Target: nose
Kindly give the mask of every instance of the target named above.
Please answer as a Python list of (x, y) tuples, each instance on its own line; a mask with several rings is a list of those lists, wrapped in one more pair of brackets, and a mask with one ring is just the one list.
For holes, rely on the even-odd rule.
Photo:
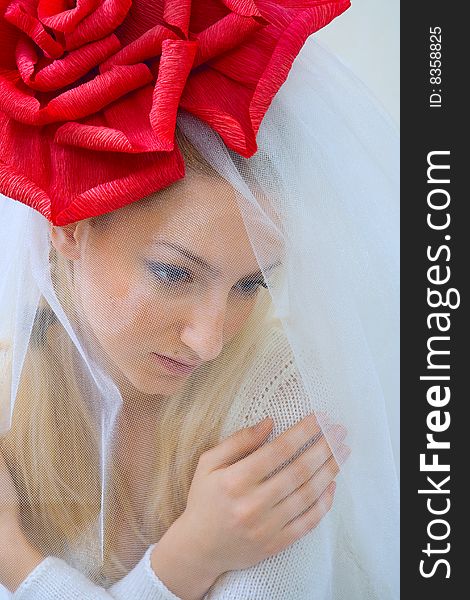
[(202, 360), (207, 361), (215, 359), (220, 353), (223, 347), (223, 336), (225, 321), (226, 306), (222, 301), (204, 302), (192, 312), (191, 318), (184, 328), (181, 335), (181, 340), (196, 353)]

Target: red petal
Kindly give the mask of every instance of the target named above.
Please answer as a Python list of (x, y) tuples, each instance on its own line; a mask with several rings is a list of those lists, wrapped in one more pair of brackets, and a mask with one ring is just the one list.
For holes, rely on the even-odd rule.
[(149, 116), (153, 99), (153, 85), (149, 84), (131, 93), (127, 94), (98, 113), (84, 119), (79, 123), (66, 123), (57, 130), (55, 138), (56, 143), (74, 145), (94, 150), (135, 153), (164, 151), (169, 144), (163, 144), (160, 138), (151, 127)]
[(281, 11), (285, 13), (288, 9), (293, 9), (297, 12), (303, 10), (314, 9), (329, 2), (329, 0), (258, 0), (254, 0), (261, 14), (265, 14), (273, 10)]
[(164, 40), (162, 48), (162, 54), (159, 67), (158, 76), (154, 91), (153, 103), (150, 115), (150, 123), (165, 148), (169, 150), (173, 147), (177, 113), (180, 97), (186, 83), (186, 79), (192, 67), (197, 48), (197, 43), (180, 40)]
[(141, 63), (137, 65), (123, 66), (115, 66), (111, 70), (97, 76), (91, 80), (67, 91), (52, 99), (44, 108), (40, 108), (39, 101), (20, 88), (25, 85), (18, 80), (18, 73), (0, 72), (0, 109), (14, 119), (25, 124), (43, 125), (57, 121), (76, 120), (97, 112), (107, 105), (127, 93), (145, 85), (153, 79), (151, 72), (145, 64)]
[[(61, 146), (52, 142), (57, 125), (49, 125), (41, 128), (26, 126), (11, 120), (0, 112), (0, 191), (9, 197), (19, 200), (37, 210), (56, 225), (62, 225), (110, 211), (138, 200), (167, 186), (184, 176), (184, 162), (178, 147), (170, 152), (151, 152), (129, 155), (107, 152), (99, 153), (70, 146)], [(30, 160), (35, 156), (39, 160)]]
[(243, 16), (261, 16), (261, 15), (256, 5), (256, 0), (222, 0), (225, 5), (231, 10), (236, 13)]
[(261, 28), (263, 25), (251, 18), (244, 17), (231, 13), (206, 29), (195, 35), (194, 39), (198, 40), (199, 46), (195, 61), (195, 66), (202, 64), (208, 60), (224, 53), (245, 42), (253, 33)]
[[(190, 112), (208, 123), (222, 138), (227, 145), (244, 156), (250, 156), (257, 150), (256, 141), (248, 109), (252, 95), (252, 91), (237, 84), (212, 69), (207, 69), (198, 73), (192, 74), (187, 83), (180, 102), (180, 107)], [(206, 90), (211, 90), (210, 95)]]
[(0, 16), (0, 68), (9, 69), (16, 69), (15, 50), (19, 38), (24, 36), (15, 26), (13, 26)]
[(311, 34), (325, 26), (350, 6), (350, 0), (341, 0), (336, 2), (328, 2), (298, 13), (285, 30), (279, 32), (279, 40), (262, 76), (257, 85), (250, 107), (250, 113), (255, 133), (257, 133), (262, 120), (271, 103), (273, 98), (286, 79), (294, 60), (299, 53), (306, 40)]
[(43, 110), (47, 116), (47, 122), (70, 120), (76, 120), (99, 111), (105, 106), (125, 94), (144, 85), (152, 80), (152, 75), (148, 68), (145, 64), (141, 63), (137, 65), (123, 66), (115, 66), (110, 70), (79, 86), (71, 89), (51, 100)]
[(9, 198), (20, 201), (43, 214), (48, 219), (50, 219), (51, 213), (51, 203), (50, 199), (44, 191), (33, 182), (26, 177), (19, 171), (0, 160), (0, 192)]
[(70, 3), (65, 0), (39, 0), (37, 10), (39, 20), (46, 26), (54, 30), (68, 33), (72, 31), (82, 19), (91, 13), (97, 6), (101, 0), (77, 0), (76, 7), (70, 9)]
[(0, 111), (0, 138), (2, 142), (0, 146), (0, 192), (11, 198), (19, 200), (29, 206), (42, 213), (46, 218), (50, 217), (51, 208), (49, 195), (45, 191), (49, 183), (50, 155), (48, 135), (41, 135), (37, 127), (24, 125), (13, 120)]
[(9, 22), (28, 35), (41, 49), (48, 58), (59, 58), (63, 53), (64, 49), (44, 28), (42, 24), (38, 21), (36, 17), (25, 12), (22, 2), (15, 2), (8, 7), (4, 15), (4, 19)]
[(129, 140), (123, 132), (108, 127), (87, 125), (75, 122), (68, 122), (63, 125), (57, 130), (55, 138), (56, 143), (64, 145), (72, 145), (93, 150), (102, 151), (125, 152), (133, 152), (133, 147)]
[[(0, 55), (0, 191), (35, 208), (56, 224), (61, 225), (116, 209), (168, 185), (185, 175), (182, 157), (177, 147), (167, 153), (159, 150), (173, 148), (176, 116), (179, 105), (209, 123), (230, 148), (249, 158), (256, 150), (256, 133), (270, 103), (287, 76), (293, 61), (308, 36), (348, 8), (350, 0), (192, 0), (188, 35), (189, 0), (135, 0), (130, 9), (131, 0), (105, 0), (94, 10), (95, 0), (78, 0), (75, 9), (65, 0), (17, 0), (10, 3), (5, 18), (32, 39), (23, 39), (16, 29), (0, 20), (0, 31), (12, 47)], [(41, 19), (57, 31), (64, 31), (68, 49), (81, 48), (58, 61), (49, 62), (39, 53), (31, 40), (50, 58), (62, 57), (63, 49), (36, 18), (36, 5)], [(47, 102), (49, 91), (69, 85), (83, 77), (88, 80)], [(13, 44), (17, 49), (18, 67), (25, 80), (40, 91), (37, 99), (21, 79), (13, 61)], [(108, 56), (118, 48), (102, 38), (113, 32), (125, 47), (117, 54)], [(101, 73), (90, 81), (87, 75), (99, 63)], [(186, 79), (194, 63), (197, 44), (198, 68)], [(152, 71), (157, 75), (157, 84), (153, 85)], [(179, 40), (178, 36), (189, 37), (195, 41)], [(69, 119), (76, 122), (57, 123)]]
[(191, 8), (191, 17), (189, 29), (193, 34), (196, 34), (216, 23), (232, 12), (219, 0), (193, 0)]
[(17, 121), (30, 125), (43, 125), (60, 121), (74, 121), (95, 113), (118, 98), (148, 83), (154, 78), (146, 65), (141, 63), (137, 65), (121, 66), (115, 67), (89, 81), (67, 91), (51, 100), (48, 105), (42, 108), (36, 99), (20, 89), (11, 73), (0, 72), (0, 109)]
[(146, 0), (133, 0), (132, 5), (125, 20), (115, 32), (119, 38), (123, 46), (125, 46), (136, 40), (157, 25), (165, 25), (163, 17), (163, 0), (152, 1)]
[[(109, 212), (139, 200), (173, 183), (184, 176), (184, 162), (178, 147), (170, 152), (137, 154), (133, 155), (106, 153), (100, 156), (100, 167), (98, 172), (96, 165), (96, 154), (82, 149), (58, 146), (53, 148), (54, 164), (54, 171), (57, 175), (57, 186), (51, 186), (51, 194), (53, 207), (51, 219), (54, 224), (61, 225)], [(64, 163), (72, 169), (74, 179), (66, 182), (60, 172)], [(83, 191), (78, 191), (83, 185), (84, 180), (88, 185)], [(72, 198), (68, 203), (63, 201), (67, 198)]]
[(2, 111), (11, 118), (22, 123), (29, 124), (37, 124), (41, 122), (40, 111), (40, 104), (36, 98), (32, 96), (30, 92), (20, 78), (17, 71), (12, 71), (2, 70), (0, 73), (0, 115)]
[(18, 53), (21, 48), (21, 53), (18, 59), (18, 68), (23, 79), (30, 88), (41, 91), (50, 91), (59, 89), (73, 83), (87, 74), (90, 70), (115, 53), (120, 47), (120, 43), (116, 36), (112, 34), (106, 38), (86, 45), (78, 49), (68, 53), (62, 58), (51, 62), (34, 74), (34, 64), (37, 59), (32, 61), (30, 53), (31, 48), (18, 44)]
[(27, 36), (22, 36), (18, 41), (15, 52), (16, 54), (16, 60), (18, 71), (24, 82), (28, 83), (34, 74), (35, 66), (38, 61), (38, 56), (35, 44)]
[[(337, 2), (286, 2), (290, 5), (310, 5), (308, 9), (298, 10), (286, 9), (282, 6), (263, 0), (256, 1), (262, 15), (276, 22), (253, 34), (244, 44), (211, 61), (211, 68), (190, 76), (182, 98), (181, 107), (207, 121), (221, 136), (229, 147), (245, 156), (250, 156), (256, 149), (255, 137), (261, 122), (275, 95), (285, 80), (294, 60), (308, 36), (330, 22), (333, 18), (347, 9), (350, 4), (349, 0), (341, 0)], [(238, 126), (232, 129), (226, 125), (229, 117), (234, 120), (238, 120)], [(208, 89), (214, 90), (218, 85), (219, 89), (208, 98), (204, 91)], [(237, 111), (226, 98), (234, 98), (232, 104), (240, 105)]]
[[(257, 6), (261, 14), (266, 21), (282, 30), (288, 27), (291, 22), (305, 13), (308, 19), (307, 13), (315, 13), (319, 15), (326, 10), (327, 13), (333, 10), (334, 14), (332, 18), (324, 24), (326, 24), (345, 10), (350, 6), (349, 0), (282, 0), (281, 2), (270, 0), (255, 0)], [(345, 7), (341, 8), (342, 4)]]
[(101, 72), (108, 70), (114, 65), (124, 65), (135, 64), (159, 56), (162, 50), (162, 42), (166, 39), (178, 39), (177, 35), (172, 31), (161, 25), (157, 25), (145, 33), (140, 37), (126, 46), (106, 61), (101, 64), (100, 69)]
[(97, 40), (110, 34), (123, 22), (127, 15), (132, 4), (132, 0), (104, 0), (98, 8), (82, 20), (72, 32), (65, 34), (66, 46), (66, 50), (73, 50), (89, 42)]
[[(266, 27), (255, 35), (243, 45), (222, 57), (211, 62), (211, 66), (233, 79), (245, 85), (255, 87), (259, 80), (267, 76), (265, 72), (268, 65), (275, 62), (273, 74), (276, 78), (276, 68), (285, 66), (289, 69), (307, 37), (312, 33), (322, 28), (349, 5), (349, 0), (341, 0), (337, 2), (328, 2), (307, 11), (287, 11), (277, 6), (271, 9), (270, 18), (278, 24)], [(284, 51), (288, 53), (283, 56)]]
[(184, 38), (188, 38), (188, 32), (191, 10), (191, 0), (165, 0), (164, 5), (163, 18), (168, 25), (178, 29), (180, 33)]

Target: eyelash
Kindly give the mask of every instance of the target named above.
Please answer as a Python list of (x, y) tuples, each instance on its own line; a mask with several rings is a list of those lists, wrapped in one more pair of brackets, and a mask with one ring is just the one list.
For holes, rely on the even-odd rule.
[[(190, 278), (190, 273), (183, 269), (170, 265), (162, 264), (164, 263), (149, 262), (148, 267), (152, 274), (161, 282), (168, 285), (177, 285), (180, 283), (186, 283), (189, 281), (181, 281), (181, 279), (170, 281), (162, 279), (157, 273), (159, 271), (163, 271), (170, 272), (171, 276), (180, 275), (182, 274)], [(256, 287), (245, 290), (240, 290), (243, 295), (250, 296), (255, 293), (259, 286), (266, 288), (268, 287), (264, 278), (242, 282), (241, 285), (255, 285)]]

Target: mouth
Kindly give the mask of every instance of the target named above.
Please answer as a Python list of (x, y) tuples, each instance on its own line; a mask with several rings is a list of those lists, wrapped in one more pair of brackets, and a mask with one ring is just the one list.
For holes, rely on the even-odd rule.
[(195, 369), (201, 366), (202, 362), (195, 364), (181, 362), (164, 355), (161, 355), (156, 353), (152, 353), (152, 354), (160, 365), (164, 367), (169, 371), (175, 374), (179, 374), (183, 375), (192, 373)]

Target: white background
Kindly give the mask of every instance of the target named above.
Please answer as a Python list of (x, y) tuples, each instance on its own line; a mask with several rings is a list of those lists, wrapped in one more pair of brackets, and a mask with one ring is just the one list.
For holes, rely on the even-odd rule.
[(321, 43), (336, 54), (340, 60), (353, 70), (379, 100), (398, 125), (399, 121), (399, 73), (400, 31), (399, 27), (400, 7), (399, 0), (351, 0), (351, 7), (325, 27), (314, 35)]
[[(399, 26), (400, 8), (399, 0), (351, 0), (351, 7), (321, 30), (314, 34), (317, 40), (331, 51), (362, 80), (399, 127), (400, 111), (399, 63), (400, 59), (400, 30)], [(400, 408), (398, 403), (386, 407), (390, 421), (393, 448), (398, 472), (400, 461), (399, 431)]]

